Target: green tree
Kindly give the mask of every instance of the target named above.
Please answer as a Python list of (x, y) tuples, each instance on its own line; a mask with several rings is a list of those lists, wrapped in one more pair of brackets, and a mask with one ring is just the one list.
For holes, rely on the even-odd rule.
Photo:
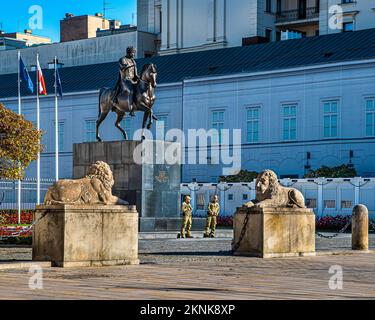
[(343, 165), (335, 167), (331, 167), (323, 166), (322, 167), (315, 170), (310, 170), (306, 175), (305, 173), (305, 178), (316, 178), (320, 177), (331, 178), (349, 178), (357, 176), (357, 174), (355, 168), (348, 165), (343, 164)]
[(37, 159), (38, 152), (42, 151), (43, 147), (40, 143), (42, 135), (42, 131), (35, 129), (32, 122), (25, 120), (24, 116), (19, 115), (8, 109), (0, 103), (0, 178), (17, 179), (22, 179), (26, 168), (31, 162)]
[(257, 178), (258, 174), (257, 172), (245, 170), (241, 170), (238, 174), (234, 175), (224, 176), (220, 176), (219, 181), (220, 182), (229, 182), (233, 183), (240, 182), (250, 182)]

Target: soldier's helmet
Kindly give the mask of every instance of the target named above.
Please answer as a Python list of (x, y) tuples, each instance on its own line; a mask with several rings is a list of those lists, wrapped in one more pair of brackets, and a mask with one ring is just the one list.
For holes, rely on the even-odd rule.
[(126, 50), (127, 54), (134, 53), (136, 52), (136, 49), (132, 46), (128, 46)]

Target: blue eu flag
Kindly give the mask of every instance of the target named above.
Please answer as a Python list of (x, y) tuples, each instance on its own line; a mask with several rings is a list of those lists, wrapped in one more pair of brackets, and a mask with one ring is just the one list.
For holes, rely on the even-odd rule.
[(19, 60), (19, 61), (20, 79), (26, 83), (27, 83), (28, 87), (32, 94), (34, 91), (34, 86), (29, 74), (23, 62), (21, 56)]
[(62, 98), (63, 95), (62, 88), (61, 80), (57, 66), (55, 69), (55, 77), (56, 85), (55, 83), (57, 91), (60, 97)]

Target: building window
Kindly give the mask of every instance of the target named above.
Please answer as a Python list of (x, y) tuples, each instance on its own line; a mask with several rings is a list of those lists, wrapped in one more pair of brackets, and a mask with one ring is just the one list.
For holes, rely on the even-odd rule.
[(245, 201), (249, 200), (248, 199), (248, 194), (243, 194), (242, 196), (242, 200)]
[(354, 30), (354, 23), (352, 22), (346, 22), (344, 23), (343, 24), (343, 32), (350, 32)]
[(374, 99), (370, 99), (366, 100), (366, 135), (369, 136), (375, 136), (375, 97)]
[(64, 151), (64, 122), (59, 122), (58, 125), (58, 145), (59, 143), (58, 150), (60, 151)]
[(200, 210), (204, 210), (205, 208), (205, 194), (203, 193), (199, 193), (197, 196), (197, 209)]
[(156, 122), (155, 128), (156, 138), (160, 140), (165, 140), (165, 135), (168, 129), (168, 115), (156, 115), (158, 119)]
[(85, 142), (92, 142), (96, 141), (96, 120), (86, 120), (85, 123)]
[(228, 200), (230, 201), (234, 200), (234, 195), (232, 194), (228, 194)]
[(271, 42), (272, 40), (272, 29), (266, 29), (265, 34), (265, 36), (268, 42)]
[(352, 207), (352, 201), (348, 200), (344, 200), (342, 201), (341, 202), (341, 209), (351, 209)]
[(279, 15), (281, 14), (281, 6), (282, 8), (281, 4), (281, 0), (277, 0), (276, 10), (276, 14)]
[(324, 203), (324, 208), (329, 209), (335, 209), (336, 207), (336, 201), (334, 200), (325, 200)]
[(247, 109), (247, 142), (250, 143), (255, 143), (259, 141), (259, 120), (260, 108), (250, 108), (252, 109)]
[(215, 144), (220, 144), (222, 139), (221, 138), (221, 131), (224, 127), (224, 111), (213, 111), (212, 114), (212, 128), (218, 131), (214, 133), (213, 142)]
[(306, 207), (309, 208), (317, 208), (317, 199), (313, 198), (309, 198), (311, 199), (306, 199)]
[(132, 125), (131, 118), (129, 117), (122, 119), (120, 126), (121, 124), (121, 128), (126, 132), (128, 139), (132, 139)]
[(266, 5), (265, 12), (270, 13), (271, 13), (271, 8), (272, 10), (271, 6), (272, 0), (266, 0)]
[(296, 120), (297, 122), (296, 115), (296, 105), (284, 105), (283, 108), (283, 140), (285, 141), (296, 140)]
[(162, 10), (160, 10), (159, 14), (160, 24), (159, 28), (160, 26), (160, 34), (161, 34), (163, 30), (162, 29)]
[(276, 31), (276, 41), (281, 41), (281, 31)]
[(338, 118), (337, 114), (337, 110), (338, 102), (336, 101), (333, 101), (329, 102), (325, 102), (323, 107), (324, 109), (324, 137), (327, 138), (336, 137), (337, 135), (337, 118)]

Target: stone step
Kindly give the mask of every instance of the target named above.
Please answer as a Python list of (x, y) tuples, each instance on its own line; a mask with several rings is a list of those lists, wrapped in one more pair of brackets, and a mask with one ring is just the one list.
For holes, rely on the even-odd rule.
[[(143, 232), (139, 233), (139, 240), (143, 240), (162, 239), (176, 239), (179, 233), (180, 232), (177, 231), (173, 232)], [(232, 239), (233, 237), (233, 230), (228, 229), (230, 230), (216, 230), (216, 235), (215, 239), (228, 239), (228, 238)], [(191, 233), (194, 238), (203, 238), (203, 234), (204, 232), (203, 230), (201, 231), (192, 231)], [(211, 239), (206, 239), (209, 240)]]
[(41, 268), (50, 268), (51, 266), (51, 262), (47, 261), (3, 261), (5, 262), (0, 262), (0, 270), (19, 269), (25, 268), (29, 268), (33, 266), (37, 266)]

